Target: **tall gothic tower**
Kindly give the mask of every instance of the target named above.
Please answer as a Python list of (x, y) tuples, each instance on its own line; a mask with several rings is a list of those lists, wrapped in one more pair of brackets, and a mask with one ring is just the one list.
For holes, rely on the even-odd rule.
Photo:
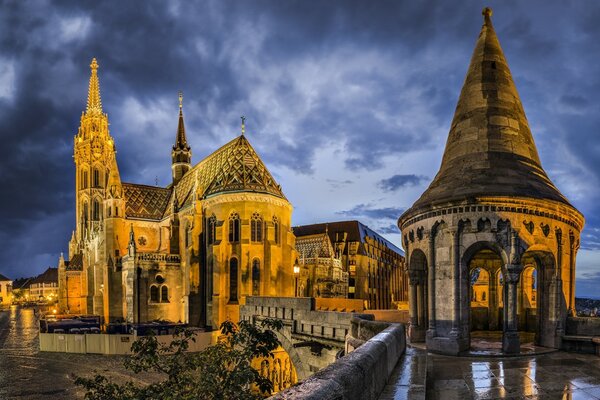
[(76, 168), (76, 228), (75, 239), (80, 246), (85, 238), (98, 228), (103, 220), (103, 202), (110, 170), (115, 156), (115, 150), (114, 141), (109, 133), (108, 115), (103, 113), (101, 101), (99, 81), (97, 72), (99, 67), (95, 57), (90, 64), (91, 72), (86, 110), (82, 113), (79, 130), (74, 139), (74, 160)]
[(173, 185), (177, 184), (179, 181), (191, 167), (191, 158), (192, 154), (191, 149), (187, 142), (182, 109), (182, 104), (183, 96), (181, 92), (179, 94), (179, 116), (178, 127), (176, 135), (176, 140), (172, 150), (172, 169)]

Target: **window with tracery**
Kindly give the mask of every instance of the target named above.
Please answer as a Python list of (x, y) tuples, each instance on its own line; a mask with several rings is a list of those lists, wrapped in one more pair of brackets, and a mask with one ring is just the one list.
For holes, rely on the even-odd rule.
[(230, 268), (229, 285), (230, 283), (229, 292), (229, 302), (238, 302), (238, 262), (237, 258), (231, 258), (230, 263)]
[(254, 242), (260, 242), (263, 240), (262, 229), (263, 222), (261, 217), (258, 213), (254, 213), (252, 216), (251, 223), (251, 241)]
[(165, 285), (164, 284), (161, 288), (161, 302), (165, 303), (168, 302), (169, 302), (168, 287)]
[(213, 215), (209, 218), (208, 222), (207, 233), (207, 240), (209, 245), (215, 244), (216, 240), (216, 230), (217, 222), (216, 217), (217, 216)]
[(240, 224), (241, 226), (239, 215), (236, 213), (232, 213), (229, 219), (229, 242), (234, 243), (239, 242), (240, 240)]
[(100, 187), (100, 171), (96, 168), (94, 168), (93, 171), (93, 185), (91, 186), (95, 187), (93, 188)]

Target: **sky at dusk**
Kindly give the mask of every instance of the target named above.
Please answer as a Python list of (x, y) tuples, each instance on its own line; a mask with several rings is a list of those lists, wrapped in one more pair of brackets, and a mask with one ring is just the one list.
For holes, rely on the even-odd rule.
[(2, 258), (0, 272), (12, 278), (34, 275), (55, 264), (61, 251), (65, 252), (74, 224), (74, 185), (73, 142), (85, 104), (92, 56), (98, 59), (103, 108), (108, 114), (122, 181), (165, 186), (171, 182), (170, 153), (177, 127), (178, 91), (183, 91), (186, 128), (195, 164), (240, 133), (240, 115), (246, 115), (247, 136), (294, 206), (293, 225), (348, 219), (358, 219), (400, 246), (397, 218), (420, 196), (438, 170), (455, 106), (482, 22), (481, 9), (488, 4), (494, 9), (493, 22), (520, 94), (543, 165), (553, 182), (586, 217), (577, 266), (577, 295), (600, 295), (600, 7), (600, 1), (520, 1), (406, 1), (125, 1), (2, 1), (0, 16), (0, 198)]

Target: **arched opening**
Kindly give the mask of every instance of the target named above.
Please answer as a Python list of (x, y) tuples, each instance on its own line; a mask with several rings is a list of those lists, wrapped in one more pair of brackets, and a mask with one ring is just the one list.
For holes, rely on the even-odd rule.
[(427, 285), (427, 259), (424, 252), (419, 249), (414, 249), (410, 256), (409, 265), (409, 294), (410, 298), (409, 305), (410, 320), (409, 335), (412, 342), (425, 341), (425, 333), (427, 329), (428, 318)]
[(258, 213), (254, 213), (252, 216), (251, 223), (251, 241), (254, 242), (261, 242), (263, 238), (262, 237), (262, 228), (263, 222), (261, 217)]
[(159, 290), (158, 286), (154, 285), (153, 284), (150, 288), (150, 301), (155, 303), (159, 302)]
[(164, 284), (161, 288), (161, 302), (166, 303), (168, 303), (169, 302), (168, 287), (165, 285)]
[(260, 295), (260, 260), (258, 259), (254, 259), (252, 265), (252, 296), (256, 296)]
[(259, 357), (255, 358), (252, 362), (253, 367), (258, 371), (261, 376), (270, 380), (273, 385), (273, 393), (277, 393), (290, 387), (298, 382), (299, 374), (297, 371), (291, 356), (282, 345), (280, 346), (272, 352), (272, 357), (265, 358)]
[(229, 283), (229, 301), (230, 303), (238, 301), (238, 259), (234, 257), (230, 259)]
[(502, 287), (501, 280), (503, 263), (502, 259), (496, 252), (490, 248), (483, 246), (472, 256), (468, 263), (468, 267), (470, 280), (469, 282), (471, 294), (470, 309), (470, 330), (473, 332), (471, 336), (488, 336), (479, 332), (485, 331), (496, 331), (501, 330), (502, 324)]
[(232, 213), (229, 219), (229, 242), (232, 243), (236, 243), (240, 241), (240, 219), (238, 214), (236, 213)]

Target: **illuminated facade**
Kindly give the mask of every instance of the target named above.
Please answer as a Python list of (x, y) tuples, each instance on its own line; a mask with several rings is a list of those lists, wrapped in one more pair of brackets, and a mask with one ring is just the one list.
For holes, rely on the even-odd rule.
[(0, 305), (7, 305), (12, 303), (12, 287), (13, 281), (1, 274), (0, 275)]
[(491, 20), (491, 9), (485, 8), (484, 21), (459, 98), (439, 171), (425, 192), (399, 219), (410, 277), (410, 338), (414, 341), (426, 341), (428, 350), (450, 354), (457, 354), (470, 348), (471, 331), (484, 327), (503, 331), (502, 350), (507, 353), (520, 352), (519, 330), (535, 329), (537, 344), (560, 349), (564, 334), (567, 315), (575, 311), (575, 261), (585, 217), (556, 188), (542, 167), (525, 113)]
[(165, 188), (122, 182), (118, 168), (115, 142), (108, 130), (108, 117), (102, 109), (98, 76), (98, 65), (95, 59), (91, 62), (91, 74), (86, 112), (82, 113), (79, 131), (74, 139), (74, 157), (76, 172), (76, 228), (69, 243), (70, 260), (59, 259), (60, 309), (65, 312), (103, 315), (106, 322), (122, 321), (139, 322), (158, 320), (182, 321), (197, 326), (216, 327), (227, 318), (238, 321), (239, 305), (247, 295), (277, 295), (292, 296), (294, 292), (292, 265), (295, 258), (294, 237), (290, 227), (292, 207), (244, 134), (232, 140), (194, 166), (191, 161), (192, 152), (187, 140), (180, 94), (178, 125), (172, 150), (172, 183)]
[[(401, 250), (377, 233), (358, 221), (340, 221), (334, 222), (300, 226), (294, 227), (294, 233), (297, 237), (298, 261), (302, 265), (302, 257), (315, 250), (304, 250), (301, 244), (305, 241), (311, 241), (314, 249), (315, 238), (327, 235), (329, 239), (328, 243), (321, 241), (322, 245), (318, 246), (320, 252), (331, 252), (334, 259), (339, 260), (341, 264), (341, 272), (348, 272), (348, 298), (364, 300), (365, 309), (388, 309), (407, 308), (408, 302), (408, 277), (406, 273), (404, 254)], [(301, 268), (300, 275), (307, 274), (309, 270)], [(315, 294), (305, 291), (308, 296)], [(332, 246), (329, 251), (327, 246)]]

